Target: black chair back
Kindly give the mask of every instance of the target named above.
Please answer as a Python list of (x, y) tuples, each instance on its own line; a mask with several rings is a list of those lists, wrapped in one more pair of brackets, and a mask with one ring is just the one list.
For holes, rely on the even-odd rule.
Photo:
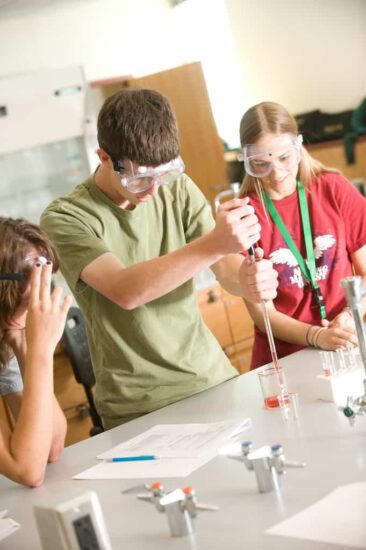
[(76, 381), (83, 385), (89, 405), (90, 415), (94, 426), (91, 431), (91, 436), (103, 431), (102, 422), (95, 407), (92, 388), (95, 384), (95, 380), (86, 333), (85, 322), (82, 313), (78, 307), (71, 307), (68, 313), (62, 340), (63, 346), (69, 358)]

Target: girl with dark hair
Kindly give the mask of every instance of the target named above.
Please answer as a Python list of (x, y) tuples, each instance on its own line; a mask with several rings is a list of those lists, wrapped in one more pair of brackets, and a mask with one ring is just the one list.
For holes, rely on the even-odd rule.
[[(0, 393), (6, 401), (16, 421), (15, 427), (12, 433), (7, 426), (0, 422), (0, 473), (17, 482), (36, 487), (42, 483), (47, 462), (56, 460), (63, 449), (66, 432), (66, 421), (53, 393), (53, 355), (56, 344), (61, 338), (71, 297), (61, 298), (62, 290), (57, 288), (50, 294), (52, 269), (59, 265), (53, 246), (40, 228), (22, 219), (0, 218)], [(23, 376), (24, 388), (21, 392), (21, 384), (16, 368), (15, 357)]]

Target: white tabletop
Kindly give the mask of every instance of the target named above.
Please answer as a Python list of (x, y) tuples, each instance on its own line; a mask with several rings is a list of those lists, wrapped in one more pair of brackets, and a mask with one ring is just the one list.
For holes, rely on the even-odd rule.
[[(46, 504), (48, 499), (57, 497), (66, 500), (87, 490), (96, 490), (101, 502), (113, 549), (127, 548), (131, 550), (189, 549), (212, 550), (225, 547), (229, 549), (297, 549), (320, 550), (346, 547), (265, 534), (265, 530), (316, 502), (338, 486), (365, 480), (366, 460), (366, 418), (360, 417), (352, 428), (335, 404), (317, 400), (315, 375), (320, 373), (319, 355), (315, 350), (307, 349), (281, 360), (287, 376), (289, 390), (299, 394), (300, 421), (284, 423), (278, 410), (264, 410), (256, 372), (249, 373), (114, 429), (67, 448), (58, 462), (48, 466), (46, 480), (42, 487), (35, 489), (21, 487), (4, 478), (0, 478), (0, 510), (7, 509), (10, 516), (21, 524), (21, 529), (2, 542), (1, 548), (17, 550), (41, 548), (32, 509), (35, 504)], [(214, 513), (203, 512), (197, 517), (195, 538), (186, 537), (176, 538), (170, 537), (166, 518), (153, 507), (139, 500), (132, 494), (121, 494), (122, 490), (135, 484), (134, 480), (98, 480), (80, 481), (72, 480), (72, 476), (96, 464), (95, 456), (157, 424), (218, 421), (240, 416), (252, 418), (253, 427), (245, 433), (245, 439), (252, 440), (254, 448), (267, 444), (282, 443), (287, 459), (305, 461), (308, 465), (303, 469), (288, 469), (280, 495), (275, 493), (259, 494), (253, 473), (241, 463), (218, 456), (186, 478), (166, 479), (165, 486), (169, 490), (190, 485), (194, 487), (200, 500), (220, 506), (219, 511)]]

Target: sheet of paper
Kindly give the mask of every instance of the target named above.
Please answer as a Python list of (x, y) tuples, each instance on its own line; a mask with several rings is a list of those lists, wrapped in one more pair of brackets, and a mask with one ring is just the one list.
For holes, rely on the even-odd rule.
[(0, 511), (0, 541), (4, 539), (12, 534), (17, 530), (20, 528), (20, 524), (13, 520), (13, 519), (4, 517), (7, 515), (7, 510), (2, 510), (4, 511)]
[(133, 438), (112, 448), (108, 451), (98, 455), (98, 459), (109, 459), (114, 457), (142, 455), (156, 455), (157, 459), (138, 462), (102, 462), (75, 476), (74, 479), (133, 479), (154, 478), (185, 477), (212, 459), (217, 453), (220, 446), (250, 427), (252, 421), (248, 418), (220, 422), (200, 424), (196, 423), (188, 424), (175, 424), (157, 425)]
[(251, 426), (251, 420), (248, 418), (210, 423), (174, 424), (159, 424), (133, 438), (114, 447), (106, 452), (98, 455), (99, 460), (121, 456), (152, 454), (164, 458), (195, 458), (207, 455), (214, 456), (221, 445), (228, 440)]
[(365, 519), (366, 501), (366, 482), (360, 482), (339, 487), (324, 498), (308, 508), (266, 531), (266, 534), (279, 535), (341, 545), (343, 547), (366, 548), (366, 523)]
[(156, 479), (176, 477), (185, 477), (209, 461), (213, 457), (209, 455), (204, 457), (196, 458), (179, 458), (159, 459), (150, 461), (138, 462), (113, 463), (109, 462), (102, 462), (75, 476), (73, 479), (140, 479), (149, 478)]

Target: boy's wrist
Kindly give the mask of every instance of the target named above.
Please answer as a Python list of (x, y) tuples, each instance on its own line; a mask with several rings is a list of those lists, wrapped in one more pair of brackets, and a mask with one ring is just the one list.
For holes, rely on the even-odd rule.
[(217, 246), (218, 241), (217, 237), (215, 233), (215, 228), (212, 231), (206, 234), (201, 237), (202, 241), (204, 244), (206, 254), (208, 253), (209, 256), (212, 257), (211, 265), (222, 259), (226, 254), (218, 250), (218, 244)]

